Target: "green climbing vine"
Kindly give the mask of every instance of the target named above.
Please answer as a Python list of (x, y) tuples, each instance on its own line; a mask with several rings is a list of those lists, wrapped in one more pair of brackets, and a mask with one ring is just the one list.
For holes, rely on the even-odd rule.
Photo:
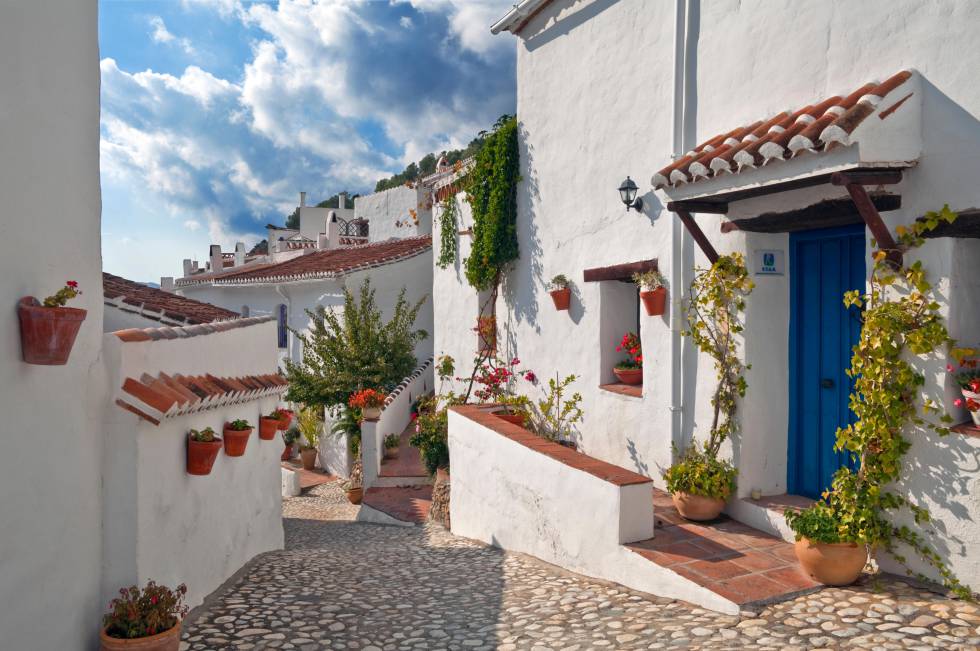
[(455, 193), (450, 190), (440, 205), (441, 209), (439, 218), (440, 234), (440, 254), (437, 263), (440, 268), (444, 269), (456, 263), (458, 254), (458, 233), (459, 209)]
[[(930, 523), (929, 511), (891, 489), (902, 478), (902, 459), (912, 444), (904, 434), (912, 427), (934, 431), (941, 436), (947, 435), (952, 418), (930, 399), (918, 400), (925, 378), (909, 361), (910, 356), (932, 355), (945, 348), (958, 362), (974, 352), (957, 347), (949, 335), (921, 261), (898, 267), (887, 259), (885, 250), (874, 252), (872, 275), (866, 291), (855, 290), (845, 293), (844, 303), (848, 308), (863, 309), (860, 342), (855, 346), (848, 375), (855, 381), (849, 404), (858, 421), (837, 431), (836, 450), (849, 452), (858, 469), (843, 466), (836, 472), (830, 489), (808, 510), (786, 513), (787, 524), (800, 536), (824, 542), (851, 542), (884, 549), (907, 568), (907, 573), (921, 579), (928, 578), (910, 569), (900, 546), (905, 545), (938, 571), (945, 586), (958, 596), (971, 600), (972, 590), (960, 582), (917, 530), (894, 522), (888, 515), (907, 508), (917, 526)], [(896, 229), (900, 249), (906, 252), (923, 245), (923, 235), (941, 222), (953, 222), (957, 216), (946, 206), (909, 226)]]
[(495, 124), (491, 132), (485, 136), (485, 144), (476, 156), (474, 166), (467, 175), (464, 184), (473, 217), (473, 239), (471, 252), (465, 261), (465, 273), (469, 284), (479, 290), (491, 289), (499, 284), (504, 267), (519, 255), (516, 223), (517, 215), (517, 184), (520, 180), (517, 122), (515, 116), (503, 115)]

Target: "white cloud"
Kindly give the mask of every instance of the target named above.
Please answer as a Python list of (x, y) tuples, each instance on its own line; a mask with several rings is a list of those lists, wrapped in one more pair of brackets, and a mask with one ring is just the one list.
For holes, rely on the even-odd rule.
[(159, 16), (152, 16), (149, 20), (150, 26), (154, 29), (151, 33), (151, 37), (154, 42), (179, 46), (186, 54), (191, 55), (195, 54), (195, 50), (189, 39), (183, 37), (179, 38), (169, 31), (163, 19)]
[(399, 24), (406, 29), (411, 29), (414, 25), (412, 19), (408, 16), (402, 16), (399, 20)]
[(200, 221), (192, 220), (186, 220), (183, 224), (187, 229), (193, 232), (198, 231), (201, 227)]

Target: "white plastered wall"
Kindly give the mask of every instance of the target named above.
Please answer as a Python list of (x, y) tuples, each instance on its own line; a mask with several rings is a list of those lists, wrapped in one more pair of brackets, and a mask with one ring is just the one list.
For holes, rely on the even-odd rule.
[[(412, 237), (432, 233), (432, 210), (425, 198), (425, 193), (421, 188), (415, 187), (399, 186), (399, 187), (355, 198), (355, 218), (366, 219), (369, 223), (369, 241), (375, 242)], [(412, 219), (410, 211), (415, 211), (418, 224)]]
[[(0, 3), (0, 194), (3, 198), (0, 230), (7, 245), (0, 259), (0, 299), (4, 316), (0, 323), (0, 407), (5, 415), (0, 445), (0, 599), (4, 605), (0, 615), (1, 647), (15, 649), (87, 649), (95, 645), (102, 604), (100, 597), (102, 518), (100, 486), (105, 379), (100, 357), (103, 300), (100, 247), (99, 122), (99, 64), (96, 0), (54, 0), (40, 3)], [(69, 279), (78, 281), (84, 293), (70, 304), (88, 311), (66, 366), (30, 366), (23, 362), (15, 303), (23, 296), (51, 295)]]

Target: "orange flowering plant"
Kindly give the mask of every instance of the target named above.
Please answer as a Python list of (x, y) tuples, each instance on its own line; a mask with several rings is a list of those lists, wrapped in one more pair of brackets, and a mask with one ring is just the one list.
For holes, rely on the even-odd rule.
[(349, 399), (348, 404), (351, 408), (360, 409), (371, 408), (375, 408), (383, 406), (386, 396), (384, 393), (369, 388), (358, 391), (352, 394)]

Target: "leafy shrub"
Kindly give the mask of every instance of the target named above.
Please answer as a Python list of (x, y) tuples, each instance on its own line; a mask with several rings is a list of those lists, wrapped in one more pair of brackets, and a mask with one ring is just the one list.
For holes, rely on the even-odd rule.
[(796, 539), (806, 538), (814, 542), (833, 544), (847, 542), (855, 542), (847, 526), (843, 524), (839, 516), (830, 505), (823, 501), (815, 503), (807, 509), (797, 511), (788, 509), (783, 515), (788, 525), (796, 535)]
[(287, 429), (288, 430), (283, 431), (281, 435), (285, 445), (291, 445), (295, 443), (299, 439), (301, 435), (297, 426), (293, 425)]
[(448, 429), (448, 412), (446, 408), (437, 409), (437, 398), (430, 398), (421, 402), (415, 428), (415, 432), (410, 439), (410, 444), (419, 450), (423, 464), (430, 475), (435, 473), (438, 468), (449, 468)]
[(681, 492), (716, 499), (727, 499), (735, 491), (737, 472), (732, 463), (726, 460), (721, 460), (701, 447), (694, 441), (682, 457), (663, 473), (669, 493)]
[(633, 274), (632, 279), (634, 283), (646, 290), (653, 290), (667, 286), (666, 278), (656, 268), (645, 272), (640, 272)]
[(305, 449), (313, 449), (317, 448), (322, 428), (322, 423), (318, 414), (317, 410), (312, 407), (304, 407), (299, 413), (297, 420), (297, 425), (300, 433), (304, 439), (304, 443), (301, 447)]
[(237, 419), (227, 424), (226, 428), (233, 431), (243, 431), (247, 430), (252, 429), (252, 425), (246, 420), (242, 419)]
[(570, 282), (566, 276), (562, 274), (558, 274), (551, 279), (546, 288), (550, 291), (554, 291), (558, 290), (563, 289), (569, 286)]
[(560, 380), (557, 374), (555, 378), (548, 381), (548, 389), (544, 398), (538, 401), (533, 427), (536, 433), (550, 440), (563, 440), (569, 436), (572, 426), (583, 420), (583, 413), (580, 407), (582, 396), (577, 391), (566, 397), (569, 386), (578, 379), (574, 373)]
[(104, 615), (103, 624), (109, 637), (121, 639), (133, 639), (147, 637), (164, 632), (174, 627), (188, 613), (188, 607), (183, 604), (187, 589), (185, 584), (181, 584), (174, 590), (156, 584), (151, 579), (142, 590), (136, 585), (119, 590), (120, 596), (110, 601), (110, 612)]
[(341, 437), (347, 436), (348, 445), (352, 454), (356, 458), (359, 454), (360, 450), (361, 430), (361, 415), (360, 410), (345, 406), (340, 408), (339, 413), (339, 417), (336, 417), (331, 428), (331, 433), (336, 436)]
[(211, 427), (207, 427), (202, 430), (191, 429), (190, 434), (191, 440), (198, 442), (214, 442), (216, 439), (216, 434)]
[(396, 434), (392, 433), (385, 436), (384, 441), (384, 447), (387, 449), (393, 449), (399, 447), (400, 441), (400, 437)]

